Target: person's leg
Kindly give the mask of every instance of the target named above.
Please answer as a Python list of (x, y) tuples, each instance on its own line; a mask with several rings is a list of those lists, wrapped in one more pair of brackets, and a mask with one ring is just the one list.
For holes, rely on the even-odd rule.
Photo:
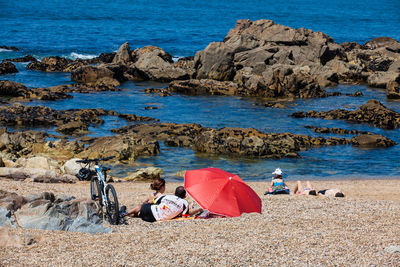
[(128, 215), (126, 216), (135, 217), (139, 217), (139, 215), (142, 205), (139, 205), (134, 208), (128, 211)]
[(304, 189), (300, 181), (297, 181), (297, 183), (294, 190), (294, 194), (303, 192)]

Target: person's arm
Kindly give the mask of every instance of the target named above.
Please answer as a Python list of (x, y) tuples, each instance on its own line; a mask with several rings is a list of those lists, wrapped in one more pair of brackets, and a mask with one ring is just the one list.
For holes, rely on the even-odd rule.
[(148, 203), (153, 203), (154, 196), (151, 192), (151, 194), (149, 194), (143, 202), (143, 204)]
[(272, 188), (274, 184), (274, 179), (272, 179), (270, 186), (270, 188)]
[(204, 211), (203, 210), (200, 206), (199, 208), (194, 208), (190, 207), (188, 211), (188, 214), (191, 216)]

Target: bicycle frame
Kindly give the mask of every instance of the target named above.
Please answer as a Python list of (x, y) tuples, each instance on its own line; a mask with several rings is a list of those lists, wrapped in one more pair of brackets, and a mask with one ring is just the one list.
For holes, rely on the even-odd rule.
[(101, 165), (96, 162), (94, 166), (94, 168), (97, 174), (97, 178), (101, 184), (101, 188), (102, 190), (101, 194), (102, 194), (103, 205), (107, 206), (108, 204), (108, 199), (105, 191), (108, 184), (107, 183), (104, 175), (102, 171), (101, 170)]

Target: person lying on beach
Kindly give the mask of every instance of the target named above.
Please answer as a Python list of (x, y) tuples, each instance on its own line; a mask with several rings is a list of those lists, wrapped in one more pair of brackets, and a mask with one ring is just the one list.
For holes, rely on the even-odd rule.
[(282, 174), (282, 170), (279, 168), (278, 168), (271, 174), (274, 174), (274, 177), (272, 177), (272, 182), (271, 180), (270, 188), (266, 191), (264, 195), (273, 194), (290, 194), (290, 190), (289, 189), (284, 181)]
[(340, 191), (342, 190), (336, 189), (326, 189), (318, 191), (319, 196), (320, 195), (332, 197), (344, 197), (344, 194)]
[(194, 209), (190, 207), (187, 201), (185, 200), (186, 196), (186, 191), (183, 186), (178, 186), (175, 191), (175, 195), (168, 195), (162, 196), (154, 203), (144, 203), (141, 207), (139, 214), (139, 217), (143, 220), (148, 222), (163, 221), (173, 219), (179, 217), (183, 215), (193, 215), (203, 211), (203, 209), (201, 208)]
[(138, 217), (141, 208), (143, 204), (148, 203), (153, 203), (155, 204), (158, 199), (163, 196), (164, 193), (166, 188), (165, 181), (164, 179), (160, 178), (155, 178), (152, 184), (150, 184), (150, 188), (155, 191), (154, 192), (149, 194), (143, 202), (139, 205), (123, 214), (121, 215), (123, 216), (127, 216)]
[(301, 181), (297, 181), (297, 183), (294, 190), (294, 194), (305, 195), (312, 195), (317, 196), (318, 194), (310, 182), (311, 181), (307, 181), (306, 183), (306, 187), (303, 187)]

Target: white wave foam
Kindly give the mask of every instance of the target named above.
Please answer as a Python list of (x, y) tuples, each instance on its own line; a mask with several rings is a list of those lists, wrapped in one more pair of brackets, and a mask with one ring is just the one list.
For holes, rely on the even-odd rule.
[(92, 59), (98, 56), (96, 55), (85, 54), (81, 54), (73, 52), (71, 54), (67, 56), (67, 58), (74, 59)]
[(13, 50), (6, 49), (2, 48), (0, 48), (0, 52), (12, 52)]
[(175, 62), (177, 62), (180, 58), (184, 58), (183, 57), (177, 56), (172, 56), (172, 60)]

